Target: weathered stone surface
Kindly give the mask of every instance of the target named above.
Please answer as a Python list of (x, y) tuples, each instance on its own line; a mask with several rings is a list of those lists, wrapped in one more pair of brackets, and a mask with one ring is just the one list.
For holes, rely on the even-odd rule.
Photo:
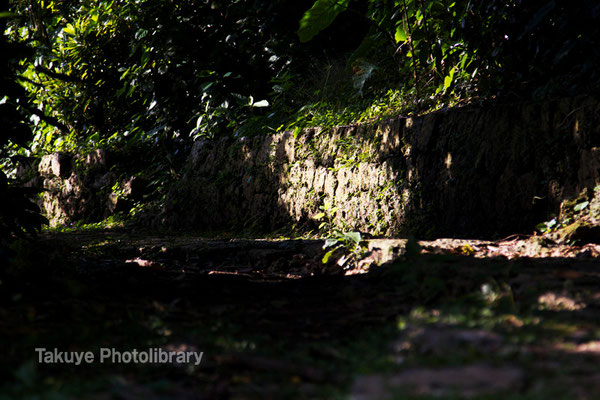
[(366, 253), (364, 257), (358, 261), (358, 269), (367, 270), (373, 266), (378, 266), (395, 261), (401, 260), (406, 254), (408, 239), (373, 239), (366, 242)]
[[(38, 167), (38, 174), (45, 192), (39, 202), (40, 207), (52, 226), (56, 226), (76, 221), (84, 221), (88, 222), (97, 221), (117, 212), (126, 212), (131, 208), (135, 201), (141, 200), (146, 192), (147, 182), (137, 176), (121, 177), (110, 169), (120, 161), (112, 154), (102, 149), (98, 149), (84, 156), (64, 153), (55, 153), (42, 157)], [(118, 187), (117, 194), (112, 190)]]
[(71, 155), (64, 153), (53, 153), (42, 157), (39, 165), (38, 170), (41, 175), (45, 177), (50, 177), (54, 176), (62, 178), (67, 178), (71, 174), (72, 168), (72, 159)]
[[(179, 228), (214, 229), (249, 227), (270, 230), (292, 225), (314, 230), (320, 222), (313, 218), (328, 204), (337, 211), (329, 212), (327, 222), (341, 229), (359, 230), (377, 235), (395, 235), (410, 233), (421, 236), (491, 236), (530, 230), (551, 213), (557, 213), (562, 200), (574, 198), (585, 188), (591, 189), (600, 182), (600, 101), (591, 97), (577, 97), (545, 102), (464, 107), (411, 118), (398, 117), (375, 124), (344, 126), (327, 131), (319, 128), (306, 129), (298, 134), (284, 132), (269, 136), (195, 142), (181, 180), (173, 185), (160, 221)], [(142, 181), (123, 181), (109, 170), (118, 161), (104, 150), (97, 150), (73, 163), (73, 156), (63, 153), (43, 156), (38, 168), (48, 192), (44, 197), (46, 214), (52, 219), (99, 219), (118, 209), (115, 199), (140, 200), (144, 193)], [(113, 185), (120, 182), (122, 191), (110, 199)], [(71, 171), (75, 164), (84, 168), (84, 173)]]
[(106, 168), (110, 167), (110, 155), (105, 149), (101, 149), (94, 150), (85, 157), (85, 162), (87, 166), (93, 167)]
[(289, 131), (266, 137), (227, 139), (214, 142), (199, 141), (194, 145), (183, 179), (172, 188), (162, 218), (164, 223), (192, 228), (222, 228), (259, 223), (268, 230), (291, 224), (314, 229), (318, 223), (311, 218), (328, 202), (339, 211), (331, 216), (332, 224), (343, 229), (355, 229), (379, 235), (396, 235), (409, 232), (419, 235), (495, 235), (522, 230), (529, 231), (552, 212), (556, 213), (562, 200), (575, 196), (585, 187), (591, 188), (600, 182), (600, 103), (592, 97), (578, 97), (546, 102), (465, 107), (412, 118), (399, 117), (370, 126), (345, 126), (326, 131), (316, 128), (306, 130), (295, 136)]

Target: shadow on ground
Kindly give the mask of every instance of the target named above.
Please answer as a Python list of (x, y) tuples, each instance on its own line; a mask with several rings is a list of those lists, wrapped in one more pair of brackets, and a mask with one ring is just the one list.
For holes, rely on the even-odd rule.
[[(3, 343), (0, 398), (237, 399), (323, 398), (378, 399), (390, 398), (591, 399), (600, 397), (600, 264), (596, 258), (481, 258), (428, 248), (427, 254), (411, 254), (362, 274), (344, 275), (344, 270), (322, 266), (319, 241), (214, 240), (188, 236), (177, 237), (141, 236), (115, 232), (88, 234), (56, 234), (45, 237), (32, 249), (22, 250), (0, 285), (0, 333)], [(35, 347), (64, 351), (93, 352), (97, 358), (103, 347), (123, 351), (160, 349), (203, 352), (201, 364), (143, 364), (106, 362), (76, 365), (40, 363)]]

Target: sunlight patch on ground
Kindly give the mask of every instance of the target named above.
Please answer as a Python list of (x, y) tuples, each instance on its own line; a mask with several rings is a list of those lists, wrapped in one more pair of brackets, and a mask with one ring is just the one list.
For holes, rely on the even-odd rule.
[(552, 292), (548, 292), (538, 297), (538, 303), (540, 306), (540, 308), (553, 311), (571, 311), (580, 310), (586, 307), (585, 305), (565, 295), (559, 295)]

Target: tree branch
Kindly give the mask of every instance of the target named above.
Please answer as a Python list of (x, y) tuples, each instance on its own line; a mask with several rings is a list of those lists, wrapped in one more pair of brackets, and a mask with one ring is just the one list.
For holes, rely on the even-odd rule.
[(72, 82), (77, 83), (81, 82), (81, 79), (76, 77), (54, 71), (42, 66), (37, 66), (36, 65), (35, 70), (56, 79), (61, 80), (67, 82)]
[(70, 133), (69, 127), (62, 123), (54, 117), (45, 115), (41, 110), (32, 107), (24, 106), (24, 107), (28, 112), (37, 116), (43, 121), (57, 128), (62, 132), (66, 134)]
[(44, 85), (38, 82), (32, 80), (28, 78), (22, 76), (18, 76), (17, 79), (20, 81), (26, 82), (33, 85), (37, 87), (43, 88), (44, 86)]

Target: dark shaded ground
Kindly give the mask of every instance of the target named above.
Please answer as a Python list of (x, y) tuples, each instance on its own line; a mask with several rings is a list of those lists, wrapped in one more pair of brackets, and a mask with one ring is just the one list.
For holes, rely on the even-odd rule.
[[(46, 234), (34, 247), (22, 243), (18, 260), (0, 284), (1, 398), (186, 399), (377, 398), (600, 399), (600, 265), (594, 245), (583, 248), (552, 246), (539, 240), (493, 242), (445, 240), (421, 243), (422, 251), (399, 251), (395, 262), (361, 271), (321, 264), (321, 241), (216, 240), (192, 236), (164, 237), (118, 232)], [(91, 351), (98, 354), (100, 348), (190, 350), (205, 352), (200, 366), (170, 364), (152, 365), (130, 364), (51, 365), (38, 363), (35, 347), (73, 351)]]

